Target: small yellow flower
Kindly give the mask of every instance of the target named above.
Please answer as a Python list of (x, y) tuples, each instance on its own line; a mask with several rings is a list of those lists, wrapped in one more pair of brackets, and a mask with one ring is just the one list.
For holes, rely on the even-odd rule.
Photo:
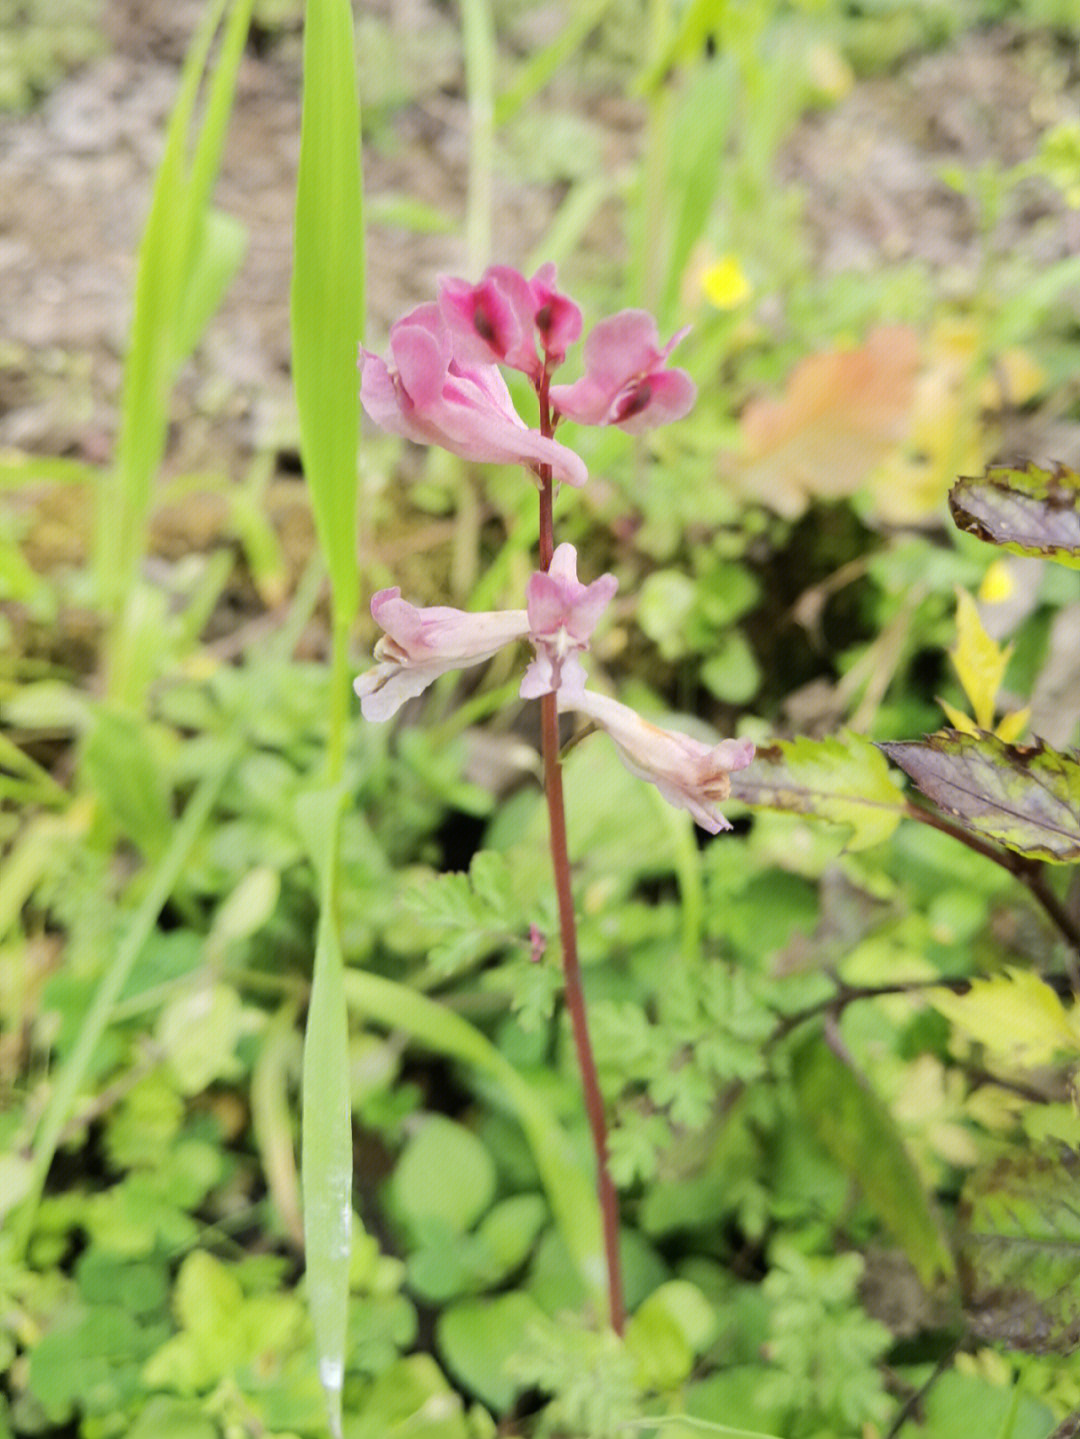
[(981, 603), (988, 604), (1001, 603), (1011, 598), (1016, 588), (1015, 578), (1008, 562), (1002, 559), (996, 559), (990, 565), (984, 575), (978, 590), (978, 598)]
[(719, 257), (706, 268), (702, 275), (702, 288), (707, 299), (716, 309), (727, 310), (736, 308), (748, 298), (752, 291), (752, 286), (737, 256), (733, 254), (726, 254)]

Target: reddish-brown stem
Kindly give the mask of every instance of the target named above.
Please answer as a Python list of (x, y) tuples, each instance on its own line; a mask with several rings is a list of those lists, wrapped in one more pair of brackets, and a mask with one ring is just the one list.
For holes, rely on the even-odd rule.
[[(617, 1195), (610, 1175), (605, 1112), (590, 1038), (577, 946), (576, 921), (572, 897), (559, 740), (557, 697), (551, 692), (541, 697), (541, 722), (544, 781), (549, 817), (549, 833), (563, 956), (565, 1004), (570, 1018), (597, 1167), (597, 1189), (602, 1221), (611, 1327), (618, 1335), (624, 1332), (625, 1314), (619, 1248), (619, 1220)], [(553, 482), (547, 466), (541, 467), (539, 554), (541, 568), (547, 570), (554, 552), (553, 511)], [(549, 436), (553, 429), (547, 397), (547, 371), (539, 391), (542, 433)]]
[(570, 1017), (597, 1166), (597, 1187), (602, 1219), (609, 1294), (610, 1322), (615, 1332), (621, 1335), (624, 1327), (624, 1308), (619, 1251), (618, 1198), (609, 1172), (605, 1113), (589, 1034), (577, 947), (576, 924), (571, 889), (559, 744), (556, 696), (552, 693), (541, 697), (542, 740), (545, 786), (549, 816), (550, 842), (558, 907), (563, 957), (565, 1004)]

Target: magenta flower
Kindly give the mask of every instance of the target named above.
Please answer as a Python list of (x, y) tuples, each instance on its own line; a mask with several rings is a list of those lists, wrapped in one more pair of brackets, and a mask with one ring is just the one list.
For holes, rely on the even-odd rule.
[(360, 347), (361, 401), (370, 419), (381, 428), (419, 443), (437, 445), (467, 460), (491, 463), (520, 463), (535, 472), (541, 464), (550, 466), (553, 479), (580, 487), (588, 477), (584, 462), (571, 450), (527, 427), (515, 410), (503, 378), (494, 364), (470, 366), (454, 358), (450, 333), (436, 303), (418, 306), (390, 329), (390, 347), (394, 368), (365, 348)]
[(550, 368), (561, 364), (565, 358), (568, 347), (580, 337), (582, 326), (582, 315), (577, 305), (555, 288), (557, 270), (554, 263), (549, 262), (540, 267), (530, 283), (530, 289), (537, 308), (533, 318)]
[(580, 423), (594, 425), (615, 424), (631, 434), (684, 417), (696, 399), (696, 387), (685, 370), (665, 368), (666, 358), (688, 331), (683, 328), (661, 349), (655, 319), (647, 312), (627, 309), (601, 322), (589, 333), (584, 346), (585, 374), (577, 383), (550, 387), (551, 401), (561, 415)]
[(529, 621), (526, 610), (469, 613), (449, 607), (418, 608), (400, 598), (400, 590), (395, 587), (376, 592), (371, 601), (371, 614), (385, 632), (377, 641), (373, 654), (378, 664), (353, 682), (365, 719), (378, 722), (391, 718), (403, 703), (420, 693), (445, 672), (478, 664), (492, 657), (499, 649), (528, 635)]
[(578, 581), (576, 569), (576, 549), (565, 542), (556, 549), (547, 571), (534, 572), (527, 585), (527, 612), (529, 620), (529, 636), (537, 651), (536, 658), (527, 669), (520, 688), (521, 698), (531, 699), (556, 691), (566, 700), (584, 691), (586, 676), (577, 656), (588, 644), (599, 617), (617, 589), (617, 578), (607, 573), (587, 586)]
[[(582, 322), (579, 307), (555, 289), (556, 267), (547, 263), (530, 282), (509, 266), (489, 266), (478, 284), (443, 276), (439, 283), (439, 307), (451, 332), (455, 358), (464, 365), (503, 363), (526, 374), (538, 386), (545, 368), (562, 362), (568, 345), (580, 336)], [(536, 343), (538, 337), (546, 360), (538, 358)]]
[(660, 728), (641, 718), (635, 711), (613, 699), (586, 690), (570, 696), (565, 704), (560, 694), (560, 709), (569, 708), (585, 714), (610, 735), (625, 766), (635, 775), (654, 784), (664, 798), (675, 807), (687, 809), (697, 824), (713, 834), (732, 827), (715, 806), (730, 795), (730, 772), (748, 767), (754, 756), (754, 744), (748, 740), (729, 739), (710, 746), (684, 734)]

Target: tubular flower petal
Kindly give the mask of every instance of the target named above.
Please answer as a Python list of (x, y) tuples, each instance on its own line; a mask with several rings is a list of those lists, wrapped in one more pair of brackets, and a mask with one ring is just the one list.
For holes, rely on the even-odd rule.
[[(477, 285), (449, 276), (439, 280), (439, 307), (451, 334), (455, 359), (466, 365), (503, 363), (526, 374), (538, 386), (545, 367), (561, 363), (568, 347), (581, 333), (581, 312), (575, 304), (555, 289), (556, 266), (547, 263), (531, 281), (508, 266), (490, 266)], [(535, 340), (539, 338), (545, 361), (538, 357)]]
[(390, 328), (390, 348), (393, 367), (365, 348), (360, 347), (361, 401), (370, 419), (381, 428), (419, 443), (437, 445), (467, 460), (491, 463), (519, 463), (534, 471), (547, 464), (555, 480), (580, 487), (588, 476), (585, 465), (573, 451), (527, 427), (515, 410), (503, 378), (494, 364), (469, 365), (454, 358), (450, 333), (436, 303), (421, 305)]
[(357, 678), (353, 685), (361, 700), (361, 712), (367, 720), (379, 722), (391, 718), (406, 701), (417, 696), (444, 672), (477, 664), (491, 658), (499, 649), (526, 636), (530, 627), (526, 610), (470, 613), (448, 607), (418, 608), (400, 598), (400, 590), (396, 587), (376, 592), (371, 601), (371, 613), (384, 632), (374, 647), (375, 667)]
[(625, 766), (635, 775), (654, 784), (665, 799), (675, 807), (687, 809), (697, 824), (713, 834), (732, 826), (715, 807), (730, 795), (730, 772), (748, 767), (754, 756), (754, 745), (748, 740), (729, 739), (710, 746), (684, 734), (660, 728), (641, 718), (635, 711), (613, 699), (586, 690), (560, 701), (560, 709), (574, 709), (586, 715), (610, 735)]
[(550, 387), (551, 401), (562, 416), (587, 425), (615, 425), (632, 434), (682, 418), (690, 410), (696, 398), (696, 387), (685, 370), (665, 368), (666, 358), (688, 331), (680, 330), (664, 347), (660, 347), (655, 319), (645, 311), (627, 309), (599, 323), (588, 335), (584, 348), (585, 375), (577, 383)]
[(617, 578), (607, 573), (588, 586), (577, 579), (575, 547), (565, 542), (556, 549), (547, 571), (534, 572), (527, 586), (527, 609), (531, 638), (538, 655), (528, 667), (520, 689), (521, 698), (531, 699), (556, 691), (565, 699), (583, 692), (586, 676), (577, 656), (588, 644), (599, 617), (617, 589)]

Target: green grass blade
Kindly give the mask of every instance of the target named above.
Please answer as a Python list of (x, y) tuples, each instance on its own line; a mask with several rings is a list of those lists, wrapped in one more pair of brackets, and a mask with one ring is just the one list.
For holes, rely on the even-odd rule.
[(481, 1033), (460, 1016), (406, 986), (373, 974), (349, 969), (343, 977), (348, 1004), (375, 1022), (406, 1034), (437, 1053), (472, 1066), (491, 1077), (514, 1109), (528, 1140), (562, 1237), (575, 1261), (597, 1314), (607, 1313), (607, 1284), (599, 1206), (592, 1180), (583, 1171), (556, 1116), (530, 1084)]
[(319, 1368), (332, 1434), (340, 1435), (347, 1317), (352, 1158), (346, 1010), (337, 905), (338, 845), (342, 795), (336, 786), (342, 774), (349, 695), (348, 634), (360, 598), (357, 544), (358, 347), (363, 323), (364, 256), (360, 156), (360, 110), (356, 88), (353, 22), (348, 0), (308, 0), (305, 13), (301, 147), (296, 196), (291, 311), (294, 380), (303, 458), (319, 540), (329, 571), (332, 595), (332, 702), (328, 764), (331, 788), (306, 797), (298, 814), (319, 879), (320, 913), (303, 1066), (302, 1179), (307, 1280)]
[(224, 752), (217, 766), (201, 780), (174, 831), (170, 846), (157, 865), (150, 884), (134, 914), (113, 962), (102, 978), (71, 1053), (57, 1075), (33, 1142), (31, 1186), (19, 1216), (15, 1240), (21, 1252), (29, 1239), (44, 1183), (61, 1135), (87, 1073), (96, 1048), (111, 1019), (118, 998), (186, 864), (192, 848), (205, 827), (213, 807), (240, 750), (239, 742), (232, 742)]
[(304, 36), (302, 132), (295, 215), (295, 248), (291, 298), (293, 369), (304, 466), (311, 494), (316, 526), (331, 579), (335, 614), (350, 623), (360, 600), (356, 537), (359, 412), (357, 362), (363, 315), (363, 249), (360, 158), (360, 115), (355, 76), (355, 51), (352, 17), (347, 0), (308, 0)]
[(301, 1164), (307, 1288), (314, 1329), (319, 1375), (327, 1401), (329, 1426), (334, 1436), (340, 1436), (346, 1336), (351, 1225), (352, 1146), (348, 1054), (347, 1012), (343, 981), (343, 960), (338, 929), (336, 895), (339, 838), (343, 791), (337, 788), (304, 795), (298, 808), (298, 819), (318, 875), (320, 896), (320, 915), (304, 1048)]
[(115, 618), (122, 609), (144, 547), (153, 478), (163, 456), (167, 433), (169, 396), (180, 356), (179, 336), (193, 344), (190, 325), (183, 328), (182, 319), (235, 89), (236, 73), (250, 21), (252, 0), (238, 0), (229, 18), (210, 89), (205, 118), (189, 168), (187, 155), (197, 99), (213, 42), (225, 12), (227, 0), (216, 0), (209, 6), (184, 63), (179, 91), (169, 122), (164, 153), (156, 175), (150, 210), (140, 246), (132, 323), (125, 365), (117, 459), (113, 472), (101, 486), (96, 542), (97, 576), (102, 605)]
[(613, 0), (592, 0), (573, 11), (567, 24), (551, 43), (531, 55), (518, 71), (512, 84), (498, 97), (494, 107), (494, 122), (497, 127), (511, 119), (542, 90), (556, 73), (562, 68), (591, 32), (601, 21)]
[(466, 225), (466, 243), (469, 274), (476, 279), (491, 259), (493, 215), (495, 35), (490, 0), (462, 0), (461, 6), (466, 77), (470, 123), (470, 149)]

